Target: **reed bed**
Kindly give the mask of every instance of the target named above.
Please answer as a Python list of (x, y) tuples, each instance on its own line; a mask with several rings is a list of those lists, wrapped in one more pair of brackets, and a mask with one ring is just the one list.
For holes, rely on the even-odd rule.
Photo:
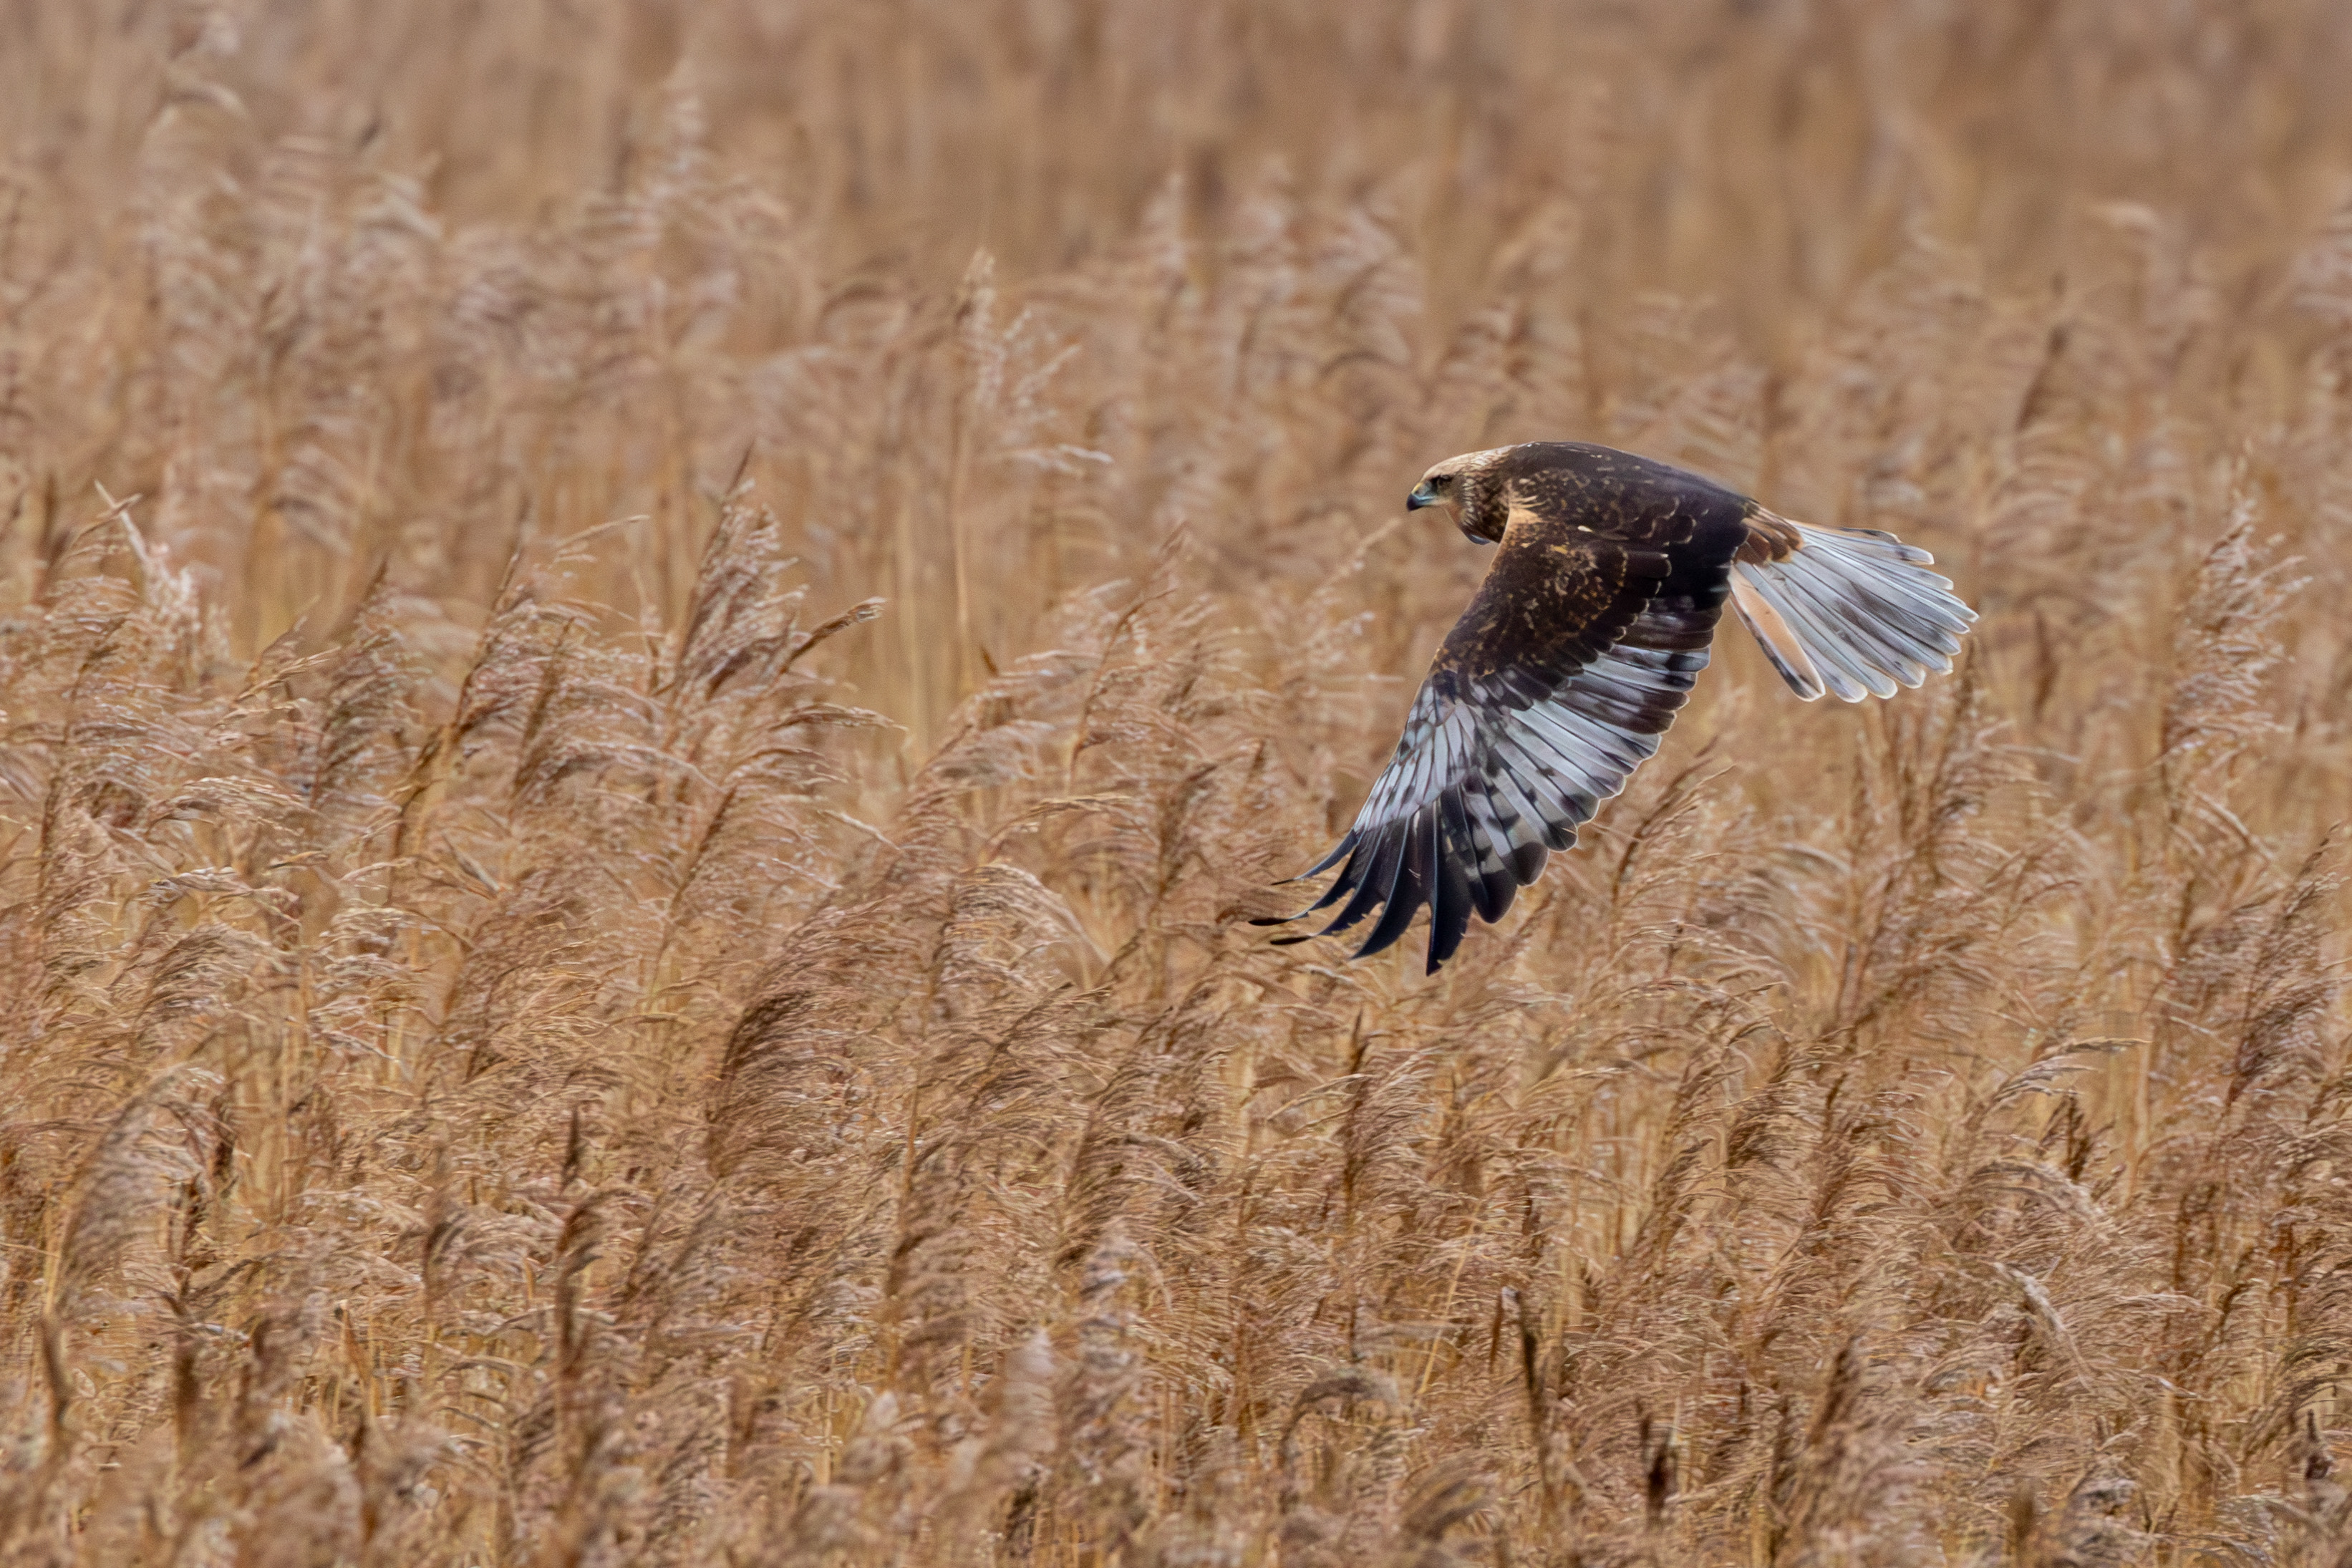
[[(2084, 4), (1057, 0), (133, 5), (0, 6), (0, 1563), (46, 1565), (1144, 1564), (2341, 1564), (2352, 1552), (2352, 1004), (2342, 989), (2352, 712), (2352, 19), (2322, 0)], [(1252, 929), (1353, 813), (1483, 555), (1401, 500), (1437, 457), (1534, 437), (1598, 439), (1704, 468), (1811, 521), (1890, 528), (1936, 552), (1985, 616), (1956, 676), (1885, 705), (1798, 704), (1734, 632), (1663, 753), (1517, 908), (1437, 976)]]

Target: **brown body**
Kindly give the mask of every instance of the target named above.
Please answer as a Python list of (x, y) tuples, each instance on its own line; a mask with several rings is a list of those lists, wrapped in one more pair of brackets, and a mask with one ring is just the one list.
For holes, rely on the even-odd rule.
[(1440, 467), (1452, 480), (1438, 490), (1465, 535), (1502, 545), (1484, 583), (1442, 646), (1434, 668), (1491, 677), (1518, 668), (1566, 678), (1627, 636), (1640, 618), (1643, 646), (1692, 649), (1706, 647), (1728, 588), (1730, 565), (1744, 554), (1770, 552), (1779, 540), (1757, 525), (1766, 515), (1755, 502), (1692, 473), (1610, 448), (1572, 443), (1536, 443), (1481, 454)]

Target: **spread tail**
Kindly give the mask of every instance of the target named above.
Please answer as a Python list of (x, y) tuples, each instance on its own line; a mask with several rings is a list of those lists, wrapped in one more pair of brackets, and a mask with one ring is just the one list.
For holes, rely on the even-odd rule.
[(1795, 523), (1801, 546), (1779, 561), (1735, 563), (1731, 594), (1736, 610), (1790, 687), (1808, 701), (1829, 692), (1850, 703), (1870, 694), (1891, 698), (1898, 685), (1917, 688), (1930, 671), (1948, 673), (1975, 612), (1952, 593), (1949, 580), (1925, 569), (1934, 559), (1928, 552), (1877, 531), (1836, 529)]

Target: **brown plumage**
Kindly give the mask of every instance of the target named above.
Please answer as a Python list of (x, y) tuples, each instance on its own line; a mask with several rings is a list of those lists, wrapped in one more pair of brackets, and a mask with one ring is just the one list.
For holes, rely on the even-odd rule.
[(1456, 950), (1474, 911), (1492, 922), (1650, 754), (1705, 665), (1716, 625), (1727, 598), (1800, 697), (1886, 695), (1947, 669), (1973, 614), (1927, 566), (1932, 557), (1882, 532), (1797, 524), (1703, 477), (1634, 455), (1581, 443), (1534, 443), (1466, 455), (1433, 466), (1407, 505), (1444, 507), (1469, 538), (1501, 546), (1486, 578), (1441, 647), (1409, 714), (1402, 738), (1349, 833), (1307, 877), (1345, 862), (1338, 880), (1304, 915), (1348, 900), (1320, 936), (1379, 915), (1357, 957), (1391, 946), (1424, 904), (1433, 910), (1427, 964), (1432, 973)]

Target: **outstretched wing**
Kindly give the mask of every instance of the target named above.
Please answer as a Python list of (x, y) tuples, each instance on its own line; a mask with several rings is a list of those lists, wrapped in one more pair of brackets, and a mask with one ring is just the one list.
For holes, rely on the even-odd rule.
[(1456, 951), (1473, 911), (1493, 922), (1541, 871), (1549, 852), (1572, 846), (1579, 827), (1652, 755), (1707, 658), (1707, 647), (1728, 590), (1730, 561), (1747, 535), (1739, 499), (1709, 487), (1610, 497), (1624, 505), (1594, 507), (1592, 496), (1542, 498), (1543, 512), (1515, 506), (1492, 568), (1466, 612), (1445, 639), (1411, 710), (1398, 748), (1348, 835), (1307, 877), (1345, 863), (1336, 882), (1304, 915), (1346, 901), (1318, 936), (1349, 929), (1379, 913), (1357, 957), (1394, 944), (1423, 904), (1433, 910), (1426, 967), (1432, 973)]

